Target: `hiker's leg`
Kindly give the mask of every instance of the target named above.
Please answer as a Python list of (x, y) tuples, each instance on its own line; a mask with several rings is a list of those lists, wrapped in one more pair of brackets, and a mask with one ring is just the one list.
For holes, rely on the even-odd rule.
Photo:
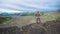
[(36, 18), (36, 23), (38, 23), (38, 18)]
[(38, 20), (39, 23), (41, 23), (40, 17)]

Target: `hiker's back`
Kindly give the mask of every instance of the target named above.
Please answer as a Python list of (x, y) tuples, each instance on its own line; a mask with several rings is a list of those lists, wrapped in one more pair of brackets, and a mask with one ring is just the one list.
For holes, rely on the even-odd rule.
[(36, 18), (40, 18), (40, 14), (38, 13), (35, 14)]
[(40, 19), (40, 15), (39, 10), (38, 13), (37, 11), (35, 15), (36, 19), (36, 23), (40, 23), (41, 22)]

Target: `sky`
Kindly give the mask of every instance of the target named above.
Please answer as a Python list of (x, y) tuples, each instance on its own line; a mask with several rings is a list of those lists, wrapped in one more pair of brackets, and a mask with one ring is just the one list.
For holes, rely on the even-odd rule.
[(18, 12), (31, 11), (53, 11), (59, 9), (60, 9), (60, 0), (0, 0), (0, 12), (8, 12), (9, 13)]

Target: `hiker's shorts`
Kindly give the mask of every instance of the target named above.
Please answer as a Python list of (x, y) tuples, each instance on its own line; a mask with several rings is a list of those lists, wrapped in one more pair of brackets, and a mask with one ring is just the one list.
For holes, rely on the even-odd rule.
[(41, 23), (40, 18), (36, 18), (36, 23), (40, 23), (40, 21)]

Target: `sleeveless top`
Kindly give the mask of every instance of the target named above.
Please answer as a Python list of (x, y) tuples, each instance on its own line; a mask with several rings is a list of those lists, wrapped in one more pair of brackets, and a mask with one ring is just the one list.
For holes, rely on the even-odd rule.
[(36, 16), (35, 14), (36, 18), (40, 18), (40, 14), (36, 14)]

